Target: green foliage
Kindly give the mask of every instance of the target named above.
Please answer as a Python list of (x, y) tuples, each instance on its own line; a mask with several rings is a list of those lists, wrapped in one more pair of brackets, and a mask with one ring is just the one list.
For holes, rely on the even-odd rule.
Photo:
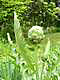
[[(60, 52), (58, 50), (58, 48), (56, 48), (58, 52), (55, 53), (55, 48), (53, 48), (54, 46), (52, 48), (49, 38), (48, 41), (47, 46), (45, 48), (44, 54), (43, 52), (41, 56), (40, 48), (39, 50), (40, 46), (39, 48), (37, 47), (41, 45), (39, 44), (38, 46), (36, 43), (35, 47), (33, 44), (34, 48), (35, 49), (31, 51), (31, 49), (29, 49), (29, 44), (27, 44), (27, 42), (24, 38), (22, 34), (21, 27), (19, 23), (19, 20), (18, 20), (15, 12), (15, 20), (14, 18), (15, 23), (14, 26), (15, 24), (14, 28), (16, 37), (17, 47), (17, 49), (20, 54), (24, 59), (26, 62), (27, 68), (29, 71), (30, 73), (31, 71), (30, 75), (33, 71), (33, 76), (35, 73), (36, 78), (34, 77), (36, 80), (40, 80), (38, 79), (42, 80), (46, 80), (47, 78), (47, 80), (54, 79), (52, 80), (60, 78), (59, 77), (59, 73), (57, 73), (58, 70), (57, 70), (56, 69), (57, 65), (58, 65), (58, 68), (59, 70), (59, 66)], [(57, 61), (59, 63), (57, 64)], [(58, 56), (59, 54), (59, 58)], [(55, 73), (56, 72), (56, 75)]]
[(51, 2), (49, 5), (48, 2), (44, 2), (44, 0), (37, 0), (39, 1), (29, 0), (30, 1), (26, 0), (25, 1), (23, 0), (17, 0), (19, 1), (15, 0), (11, 1), (13, 0), (0, 0), (0, 8), (1, 6), (0, 11), (0, 35), (4, 37), (5, 38), (7, 38), (6, 34), (8, 33), (6, 32), (9, 32), (11, 36), (12, 40), (14, 40), (14, 32), (13, 27), (14, 29), (13, 25), (14, 27), (13, 23), (14, 25), (14, 17), (13, 12), (16, 11), (17, 12), (20, 23), (20, 24), (22, 27), (22, 29), (24, 37), (27, 37), (28, 30), (33, 26), (35, 25), (42, 26), (45, 28), (47, 27), (54, 26), (55, 27), (56, 26), (56, 22), (58, 17), (57, 18), (56, 13), (59, 13), (57, 9), (56, 10), (56, 6), (55, 3)]
[[(29, 0), (30, 1), (26, 0), (12, 0), (14, 1), (10, 0), (0, 0), (0, 8), (1, 6), (0, 10), (1, 14), (0, 12), (0, 27), (1, 31), (0, 32), (0, 36), (7, 37), (6, 35), (8, 31), (9, 32), (13, 40), (13, 34), (12, 36), (13, 32), (14, 32), (15, 32), (16, 41), (16, 45), (11, 45), (7, 43), (6, 42), (4, 38), (2, 38), (2, 42), (0, 42), (0, 79), (3, 80), (60, 80), (60, 41), (59, 37), (60, 39), (60, 33), (59, 35), (57, 34), (56, 36), (56, 34), (51, 37), (52, 33), (51, 35), (48, 35), (48, 39), (46, 39), (42, 40), (42, 43), (38, 44), (32, 44), (28, 41), (25, 40), (27, 39), (23, 38), (27, 36), (27, 34), (28, 30), (32, 27), (31, 26), (37, 25), (45, 27), (49, 26), (47, 27), (55, 26), (55, 20), (56, 20), (59, 18), (55, 15), (58, 13), (60, 13), (60, 8), (56, 8), (55, 4), (51, 2), (49, 5), (47, 2), (43, 2), (43, 0), (38, 0), (38, 2), (33, 1)], [(14, 14), (15, 15), (13, 19), (13, 15), (14, 9), (16, 11), (19, 19), (18, 21), (16, 14)], [(17, 52), (15, 49), (16, 46)], [(13, 22), (14, 20), (14, 24), (13, 26)], [(13, 31), (13, 27), (14, 29), (14, 31)], [(57, 41), (57, 46), (56, 44)], [(20, 20), (20, 24), (19, 22)], [(43, 42), (44, 41), (46, 42)], [(3, 42), (5, 43), (2, 43)]]
[[(29, 49), (27, 48), (26, 41), (24, 39), (22, 35), (21, 27), (20, 27), (19, 20), (17, 19), (16, 13), (14, 13), (15, 16), (14, 16), (14, 31), (15, 31), (16, 41), (17, 41), (18, 48), (22, 50), (18, 52), (23, 53), (21, 55), (24, 56), (24, 59), (26, 60), (27, 63), (28, 63), (28, 65), (32, 69), (32, 71), (34, 71), (34, 66), (33, 66), (34, 64), (33, 63), (34, 63), (34, 61), (32, 57), (32, 53), (30, 53), (31, 51), (29, 51)], [(31, 54), (31, 55), (28, 55)], [(18, 36), (20, 36), (18, 37)], [(28, 51), (28, 52), (27, 52)], [(25, 53), (26, 53), (26, 54)]]
[[(6, 0), (0, 0), (0, 8), (1, 6), (0, 11), (0, 25), (1, 29), (0, 27), (1, 36), (5, 38), (6, 38), (6, 35), (8, 31), (10, 33), (12, 38), (13, 38), (13, 34), (12, 36), (13, 32), (13, 15), (14, 7), (12, 7), (16, 4), (12, 2), (14, 1), (10, 0), (12, 1)], [(12, 5), (12, 3), (13, 3), (13, 4)]]
[(26, 4), (27, 6), (30, 2), (30, 0), (29, 1), (28, 3), (28, 0), (24, 1), (24, 0), (19, 1), (19, 0), (18, 1), (16, 0), (11, 1), (13, 0), (0, 0), (0, 33), (1, 37), (7, 38), (7, 34), (6, 36), (7, 32), (9, 32), (13, 41), (14, 39), (14, 17), (13, 13), (14, 11), (18, 11), (22, 13), (23, 14), (26, 10), (27, 12), (27, 8)]
[[(17, 53), (14, 50), (12, 50), (15, 46), (10, 46), (9, 44), (5, 44), (0, 41), (0, 78), (2, 80), (3, 79), (3, 80), (32, 80), (33, 79), (33, 80), (37, 80), (34, 72), (34, 74), (31, 74), (31, 72), (30, 72), (30, 68), (28, 68), (26, 61), (25, 61), (26, 55), (25, 56), (25, 59), (24, 56), (22, 55), (22, 53), (18, 53), (18, 52)], [(45, 45), (46, 49), (45, 49), (44, 54), (46, 54), (43, 57), (41, 57), (41, 62), (39, 62), (39, 64), (40, 66), (38, 68), (40, 67), (40, 70), (38, 71), (39, 74), (41, 74), (41, 78), (39, 78), (39, 80), (51, 80), (52, 79), (52, 80), (57, 80), (60, 79), (60, 44), (57, 41), (55, 41), (56, 39), (54, 39), (54, 36), (53, 39), (55, 40), (52, 43), (55, 41), (55, 44), (54, 45), (51, 45), (50, 41), (48, 41), (47, 46)], [(42, 50), (40, 49), (41, 47), (44, 46), (44, 44), (43, 45), (42, 44), (39, 44), (38, 48), (37, 49)], [(33, 54), (35, 56), (36, 53), (39, 53), (40, 56), (40, 52), (39, 51), (38, 52), (36, 51), (36, 53)], [(59, 37), (57, 37), (57, 35), (55, 35), (55, 37), (57, 37), (59, 39)], [(19, 49), (19, 52), (21, 52), (21, 49)], [(26, 45), (25, 46), (23, 46), (23, 50)], [(33, 47), (36, 48), (37, 45)], [(31, 53), (28, 52), (30, 56)], [(57, 45), (56, 42), (58, 43)], [(30, 49), (32, 51), (31, 48)], [(10, 54), (9, 56), (8, 54)], [(52, 40), (52, 37), (51, 37)], [(19, 43), (21, 43), (19, 42)], [(31, 46), (33, 46), (31, 45)], [(24, 50), (22, 52), (23, 52)], [(34, 50), (33, 51), (34, 52)], [(47, 55), (47, 54), (49, 54)], [(21, 56), (22, 55), (22, 57)], [(28, 59), (28, 57), (27, 58)], [(51, 35), (50, 35), (51, 36)], [(59, 41), (60, 41), (60, 40)], [(26, 49), (26, 48), (25, 48)], [(28, 50), (27, 50), (28, 51)], [(25, 53), (26, 54), (26, 53)], [(20, 54), (21, 54), (21, 55)], [(37, 57), (37, 56), (36, 56)], [(23, 57), (23, 58), (22, 57)], [(23, 58), (24, 58), (24, 59)], [(29, 62), (30, 63), (30, 62)], [(38, 69), (37, 70), (38, 70)]]
[[(54, 9), (56, 9), (56, 7), (55, 3), (51, 2), (50, 3), (49, 5), (48, 2), (40, 1), (41, 0), (35, 1), (33, 0), (33, 2), (29, 4), (27, 11), (26, 11), (22, 13), (18, 11), (18, 16), (20, 23), (20, 24), (22, 27), (22, 29), (24, 37), (27, 37), (28, 30), (33, 26), (37, 25), (40, 26), (45, 27), (43, 28), (54, 26), (55, 28), (58, 18), (59, 17), (55, 14), (59, 12), (57, 10), (55, 13)], [(21, 14), (21, 15), (20, 16), (20, 14)]]
[[(16, 38), (17, 48), (18, 46), (18, 51), (20, 54), (24, 59), (26, 61), (28, 70), (32, 71), (36, 76), (36, 79), (39, 79), (39, 74), (38, 70), (39, 72), (39, 67), (43, 68), (41, 66), (42, 64), (41, 61), (38, 60), (41, 59), (41, 56), (40, 51), (37, 46), (35, 47), (34, 51), (29, 50), (28, 46), (29, 48), (29, 46), (25, 40), (22, 34), (21, 27), (19, 23), (19, 20), (17, 18), (16, 13), (14, 13), (15, 17), (14, 15), (14, 29)], [(50, 48), (50, 42), (48, 42), (47, 47), (45, 53), (45, 54), (43, 52), (42, 56), (45, 55), (47, 54), (48, 55), (47, 52), (48, 54), (48, 52)], [(41, 64), (41, 65), (39, 64), (40, 62)], [(41, 70), (40, 73), (41, 75)], [(40, 58), (39, 57), (40, 55)], [(41, 79), (41, 76), (40, 77)]]

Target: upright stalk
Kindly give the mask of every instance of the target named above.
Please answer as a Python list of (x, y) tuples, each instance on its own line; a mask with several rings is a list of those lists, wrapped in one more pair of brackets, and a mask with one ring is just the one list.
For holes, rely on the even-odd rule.
[[(39, 69), (38, 58), (38, 52), (37, 52), (36, 53), (36, 57), (35, 55), (36, 59), (36, 80), (39, 80), (39, 71), (38, 73)], [(36, 52), (37, 50), (37, 48), (36, 46)]]
[(36, 80), (39, 80), (39, 76), (38, 69), (38, 65), (36, 68)]

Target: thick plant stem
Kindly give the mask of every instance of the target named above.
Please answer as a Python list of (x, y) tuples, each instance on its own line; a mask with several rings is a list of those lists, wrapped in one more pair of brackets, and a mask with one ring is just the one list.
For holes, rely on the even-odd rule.
[(38, 58), (38, 53), (36, 51), (36, 80), (39, 80), (39, 69)]
[(41, 73), (40, 80), (42, 80), (43, 70), (44, 68), (44, 64), (42, 64), (42, 68)]
[(39, 75), (38, 70), (37, 68), (36, 75), (36, 80), (39, 80)]

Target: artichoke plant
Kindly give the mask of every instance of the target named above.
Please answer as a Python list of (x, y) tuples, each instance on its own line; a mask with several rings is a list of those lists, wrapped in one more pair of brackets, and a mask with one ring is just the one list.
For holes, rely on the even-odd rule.
[[(17, 16), (16, 13), (14, 13), (14, 31), (15, 31), (16, 43), (17, 44), (17, 50), (21, 57), (21, 55), (26, 63), (26, 66), (29, 72), (30, 72), (30, 76), (32, 74), (32, 76), (34, 76), (35, 80), (42, 80), (42, 73), (43, 72), (42, 69), (44, 69), (42, 67), (43, 66), (42, 60), (41, 60), (41, 52), (40, 49), (39, 50), (37, 46), (39, 45), (37, 44), (36, 47), (34, 47), (34, 50), (31, 50), (28, 48), (28, 46), (31, 46), (27, 42), (22, 34), (21, 26), (20, 26), (19, 20), (17, 19)], [(33, 40), (37, 40), (37, 41), (40, 40), (44, 38), (43, 30), (42, 27), (39, 26), (34, 26), (29, 30), (28, 35), (29, 38), (32, 38)], [(50, 41), (48, 41), (48, 43), (47, 43), (47, 48), (45, 49), (45, 52), (42, 55), (46, 56), (46, 55), (48, 55), (48, 52), (50, 48)], [(34, 46), (33, 44), (32, 44)], [(27, 46), (27, 45), (29, 45)], [(33, 38), (32, 37), (33, 37)], [(35, 76), (34, 75), (35, 75)], [(26, 80), (27, 80), (27, 79)]]

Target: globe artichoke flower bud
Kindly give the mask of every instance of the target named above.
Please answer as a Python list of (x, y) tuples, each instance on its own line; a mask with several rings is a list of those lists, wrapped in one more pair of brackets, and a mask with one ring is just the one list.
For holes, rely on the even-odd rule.
[(33, 26), (30, 30), (29, 28), (28, 34), (28, 38), (34, 42), (40, 42), (45, 36), (43, 30), (43, 28), (39, 26)]

